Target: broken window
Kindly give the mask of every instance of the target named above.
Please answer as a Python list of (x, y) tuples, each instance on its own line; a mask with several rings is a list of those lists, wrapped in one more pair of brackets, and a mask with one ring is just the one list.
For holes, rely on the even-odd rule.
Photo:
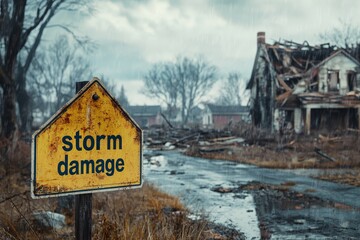
[(337, 70), (328, 70), (328, 91), (331, 92), (338, 92), (340, 87), (339, 86), (339, 71)]
[(354, 91), (356, 87), (356, 73), (353, 71), (348, 71), (347, 74), (347, 79), (348, 87), (349, 91)]

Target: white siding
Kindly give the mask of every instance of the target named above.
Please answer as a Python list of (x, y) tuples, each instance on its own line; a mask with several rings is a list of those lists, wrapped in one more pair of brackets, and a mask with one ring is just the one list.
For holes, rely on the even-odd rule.
[(345, 95), (348, 91), (348, 86), (347, 77), (348, 71), (356, 71), (356, 67), (358, 66), (354, 61), (347, 56), (343, 54), (339, 54), (339, 55), (333, 57), (326, 62), (320, 67), (319, 76), (319, 91), (322, 92), (327, 92), (329, 91), (328, 86), (328, 70), (337, 71), (339, 72), (339, 94), (341, 95)]

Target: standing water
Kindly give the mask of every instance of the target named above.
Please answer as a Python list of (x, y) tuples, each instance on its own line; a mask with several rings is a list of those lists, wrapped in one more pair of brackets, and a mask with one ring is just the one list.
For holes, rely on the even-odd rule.
[(221, 187), (224, 189), (233, 189), (238, 187), (239, 182), (247, 183), (252, 177), (241, 173), (243, 168), (252, 168), (249, 166), (223, 161), (209, 161), (204, 159), (188, 157), (175, 152), (166, 152), (158, 156), (153, 156), (144, 168), (145, 176), (145, 180), (154, 184), (161, 189), (173, 195), (178, 196), (185, 205), (196, 215), (204, 215), (208, 216), (209, 220), (244, 233), (247, 239), (260, 239), (260, 235), (253, 197), (247, 193), (232, 192), (228, 193), (220, 193), (212, 190)]

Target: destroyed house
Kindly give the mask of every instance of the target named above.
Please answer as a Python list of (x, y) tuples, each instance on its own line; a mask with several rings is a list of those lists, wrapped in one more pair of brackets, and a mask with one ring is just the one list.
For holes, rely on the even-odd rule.
[(257, 38), (257, 50), (251, 76), (246, 88), (251, 91), (249, 104), (253, 125), (273, 132), (286, 128), (291, 129), (298, 133), (310, 134), (312, 130), (323, 131), (343, 130), (350, 128), (359, 128), (360, 94), (360, 62), (352, 56), (352, 52), (329, 44), (324, 44), (317, 46), (311, 46), (305, 41), (302, 45), (291, 41), (283, 41), (268, 45), (265, 41), (265, 32), (259, 32)]
[(161, 108), (159, 105), (152, 105), (148, 106), (144, 105), (145, 106), (128, 106), (126, 109), (132, 118), (143, 128), (147, 127), (158, 126), (162, 124)]
[(222, 105), (206, 104), (203, 113), (203, 127), (208, 128), (218, 129), (219, 130), (237, 123), (241, 121), (247, 121), (249, 116), (249, 109), (245, 106), (234, 105), (228, 106)]

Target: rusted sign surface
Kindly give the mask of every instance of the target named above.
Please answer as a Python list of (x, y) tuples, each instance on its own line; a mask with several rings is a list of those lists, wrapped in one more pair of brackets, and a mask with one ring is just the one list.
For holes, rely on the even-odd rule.
[(84, 193), (122, 188), (140, 187), (142, 183), (142, 131), (137, 125), (106, 90), (97, 78), (90, 82), (67, 104), (33, 135), (32, 144), (32, 194), (34, 198)]

